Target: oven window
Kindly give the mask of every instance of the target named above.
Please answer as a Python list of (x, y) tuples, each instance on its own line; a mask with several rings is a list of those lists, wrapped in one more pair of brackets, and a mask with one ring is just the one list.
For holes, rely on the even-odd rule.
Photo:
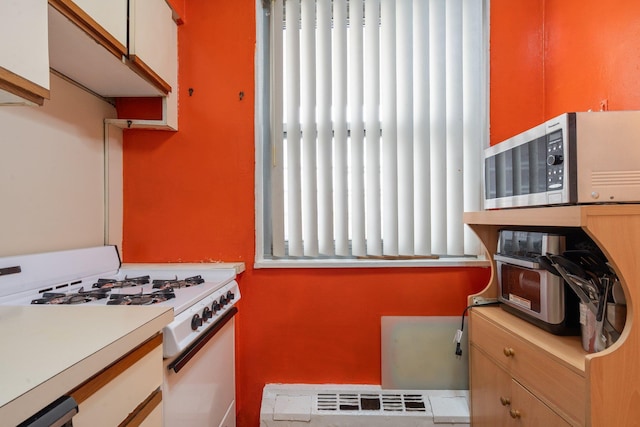
[(501, 268), (502, 286), (502, 297), (514, 303), (527, 308), (535, 312), (540, 313), (540, 299), (540, 275), (537, 271), (511, 265), (502, 264)]

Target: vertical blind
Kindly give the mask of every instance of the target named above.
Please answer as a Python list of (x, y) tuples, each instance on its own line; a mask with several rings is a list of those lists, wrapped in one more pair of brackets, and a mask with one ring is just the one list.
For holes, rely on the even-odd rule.
[(484, 0), (272, 0), (270, 17), (270, 131), (269, 218), (265, 255), (277, 257), (341, 257), (447, 255), (478, 254), (479, 244), (462, 222), (463, 211), (481, 208), (481, 154), (486, 135)]

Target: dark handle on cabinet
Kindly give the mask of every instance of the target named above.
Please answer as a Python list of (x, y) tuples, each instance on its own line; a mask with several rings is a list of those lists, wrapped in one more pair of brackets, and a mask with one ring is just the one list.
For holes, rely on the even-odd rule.
[(0, 276), (14, 274), (21, 273), (21, 266), (11, 266), (13, 267), (8, 267), (0, 268)]
[(171, 369), (177, 374), (198, 352), (210, 339), (214, 337), (219, 330), (223, 328), (226, 324), (238, 311), (237, 307), (232, 307), (229, 311), (222, 316), (216, 324), (209, 329), (200, 337), (172, 362), (168, 365), (167, 369)]
[(34, 415), (17, 426), (20, 427), (38, 427), (71, 425), (70, 423), (74, 415), (78, 414), (78, 404), (74, 398), (70, 396), (62, 396)]

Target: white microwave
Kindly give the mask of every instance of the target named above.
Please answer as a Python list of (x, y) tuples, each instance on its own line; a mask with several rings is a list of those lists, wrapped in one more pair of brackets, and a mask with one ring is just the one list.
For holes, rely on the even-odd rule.
[(640, 202), (640, 111), (607, 111), (603, 112), (580, 112), (566, 113), (486, 149), (484, 157), (484, 209), (570, 204)]

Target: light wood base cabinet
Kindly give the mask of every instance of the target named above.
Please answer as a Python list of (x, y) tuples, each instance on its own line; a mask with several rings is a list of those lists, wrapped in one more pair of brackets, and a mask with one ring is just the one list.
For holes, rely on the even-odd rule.
[(79, 412), (73, 419), (73, 425), (78, 427), (109, 426), (157, 426), (162, 424), (162, 396), (161, 387), (163, 378), (162, 335), (156, 335), (101, 372), (96, 375), (69, 393), (77, 401), (79, 408)]
[[(496, 299), (498, 290), (496, 266), (492, 256), (496, 251), (499, 230), (503, 228), (553, 230), (560, 233), (565, 229), (584, 231), (602, 251), (615, 270), (624, 290), (627, 303), (626, 325), (619, 340), (608, 349), (591, 355), (582, 349), (580, 337), (565, 337), (553, 335), (496, 307), (472, 308), (469, 322), (471, 411), (472, 425), (479, 426), (531, 425), (544, 426), (565, 425), (602, 427), (640, 425), (640, 329), (636, 325), (640, 323), (640, 311), (633, 308), (640, 300), (640, 204), (613, 204), (512, 209), (464, 213), (464, 220), (480, 238), (485, 248), (492, 270), (490, 281), (484, 290), (469, 297), (469, 305), (475, 296)], [(509, 424), (503, 413), (518, 410), (515, 420), (520, 424)], [(501, 409), (500, 397), (510, 397), (509, 411)], [(519, 408), (532, 407), (529, 411)], [(507, 386), (507, 378), (513, 381)]]
[(471, 395), (471, 404), (474, 409), (473, 418), (473, 423), (474, 427), (496, 427), (509, 425), (507, 416), (510, 402), (512, 398), (511, 387), (511, 378), (509, 374), (473, 345), (470, 345), (470, 369), (473, 374), (471, 385), (473, 392)]
[[(558, 426), (583, 425), (584, 403), (584, 378), (550, 359), (545, 362), (540, 360), (514, 337), (509, 337), (505, 332), (482, 317), (482, 313), (472, 313), (473, 320), (470, 350), (471, 379), (470, 383), (473, 423), (474, 427), (511, 426), (543, 426), (547, 427)], [(540, 363), (540, 367), (548, 373), (548, 379), (544, 374), (532, 379), (528, 374), (533, 370), (530, 363)], [(551, 382), (557, 382), (556, 388), (546, 390)], [(500, 345), (493, 339), (500, 336)], [(501, 310), (498, 308), (484, 309), (477, 310)]]

